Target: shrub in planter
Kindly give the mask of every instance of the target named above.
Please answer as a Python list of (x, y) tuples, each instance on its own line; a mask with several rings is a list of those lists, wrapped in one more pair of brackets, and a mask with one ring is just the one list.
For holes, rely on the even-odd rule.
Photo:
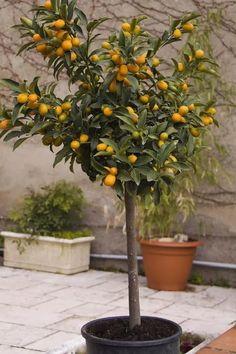
[[(162, 62), (157, 55), (158, 50), (175, 42), (179, 42), (185, 33), (194, 29), (193, 20), (199, 16), (195, 14), (189, 14), (173, 21), (169, 30), (165, 31), (162, 37), (154, 37), (142, 28), (143, 16), (124, 22), (118, 31), (110, 34), (107, 40), (97, 47), (97, 29), (106, 19), (98, 19), (89, 22), (86, 16), (76, 5), (76, 1), (61, 0), (50, 0), (43, 6), (35, 7), (33, 20), (23, 17), (19, 26), (24, 38), (30, 39), (20, 50), (35, 50), (41, 54), (52, 68), (57, 79), (62, 71), (68, 75), (70, 85), (74, 83), (75, 93), (62, 98), (56, 96), (54, 92), (55, 84), (48, 85), (43, 88), (38, 87), (38, 78), (29, 84), (3, 80), (4, 84), (11, 88), (15, 97), (13, 109), (2, 108), (2, 126), (4, 130), (1, 135), (6, 141), (16, 137), (15, 148), (32, 136), (43, 133), (42, 143), (53, 149), (55, 145), (62, 147), (56, 152), (55, 165), (63, 160), (70, 161), (71, 171), (75, 163), (79, 164), (92, 181), (99, 180), (104, 185), (113, 189), (119, 197), (125, 199), (129, 285), (129, 317), (101, 319), (84, 326), (81, 333), (87, 338), (88, 354), (117, 352), (133, 353), (153, 352), (178, 354), (180, 330), (178, 325), (163, 319), (140, 316), (135, 223), (135, 200), (137, 195), (144, 195), (152, 190), (155, 203), (160, 200), (162, 181), (171, 188), (177, 174), (192, 167), (191, 158), (195, 151), (199, 135), (203, 134), (212, 123), (216, 123), (212, 109), (208, 111), (213, 102), (199, 101), (198, 96), (191, 92), (191, 78), (196, 76), (200, 79), (208, 73), (213, 74), (214, 63), (209, 61), (201, 48), (191, 46), (185, 53), (183, 62), (178, 62), (174, 59), (169, 73), (163, 70)], [(202, 72), (198, 66), (204, 63), (209, 66), (209, 70)]]
[(10, 218), (16, 225), (12, 232), (1, 232), (5, 239), (4, 264), (9, 266), (58, 272), (69, 274), (88, 269), (89, 263), (89, 259), (90, 243), (93, 239), (90, 230), (86, 229), (73, 230), (81, 219), (84, 206), (85, 206), (85, 200), (81, 189), (73, 184), (62, 181), (42, 187), (40, 192), (32, 190), (18, 204), (10, 214)]
[[(176, 182), (174, 188), (169, 193), (164, 185), (159, 205), (154, 204), (151, 194), (146, 196), (138, 204), (138, 233), (143, 255), (144, 270), (147, 278), (148, 286), (154, 289), (163, 290), (175, 290), (177, 291), (185, 289), (191, 272), (193, 258), (197, 247), (202, 243), (197, 240), (193, 240), (186, 235), (181, 233), (175, 234), (174, 230), (182, 231), (182, 226), (187, 217), (194, 211), (194, 203), (192, 195), (184, 189), (184, 176), (180, 175), (176, 177)], [(189, 176), (187, 174), (186, 178), (188, 183)]]

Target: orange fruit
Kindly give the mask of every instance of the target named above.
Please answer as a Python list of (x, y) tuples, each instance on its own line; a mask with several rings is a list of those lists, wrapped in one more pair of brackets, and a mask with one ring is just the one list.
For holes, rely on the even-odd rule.
[(139, 97), (140, 102), (144, 103), (142, 104), (147, 104), (148, 103), (150, 98), (149, 95), (143, 95)]
[(51, 10), (52, 9), (52, 5), (51, 0), (46, 0), (44, 4), (44, 6), (47, 10)]
[(46, 44), (40, 44), (36, 46), (36, 51), (40, 53), (44, 53), (47, 47)]
[(62, 30), (60, 30), (56, 32), (56, 36), (59, 40), (63, 40), (68, 33), (69, 32)]
[(75, 151), (79, 149), (80, 145), (80, 142), (77, 140), (73, 140), (70, 144), (71, 149)]
[(96, 54), (95, 54), (91, 56), (91, 60), (92, 62), (97, 63), (100, 59), (98, 55)]
[(152, 109), (152, 111), (155, 111), (159, 110), (159, 106), (156, 104), (155, 104)]
[(157, 82), (157, 86), (160, 90), (165, 91), (168, 89), (168, 85), (165, 81), (161, 80)]
[(70, 56), (71, 62), (75, 61), (77, 58), (77, 54), (76, 53), (72, 51), (70, 54)]
[(108, 117), (112, 116), (113, 112), (113, 110), (109, 107), (105, 107), (103, 110), (103, 114), (107, 117)]
[(135, 113), (134, 109), (132, 107), (128, 106), (129, 107), (126, 107), (129, 113)]
[(57, 48), (56, 53), (57, 56), (62, 57), (65, 55), (65, 52), (63, 48), (62, 47), (58, 47), (60, 48)]
[(193, 31), (194, 27), (194, 25), (190, 22), (188, 22), (183, 25), (183, 29), (188, 32), (189, 32)]
[(195, 57), (196, 59), (200, 59), (204, 57), (205, 55), (204, 51), (200, 49), (199, 49), (195, 51)]
[(134, 131), (132, 134), (132, 138), (136, 140), (138, 140), (140, 137), (140, 132), (138, 131)]
[(35, 33), (37, 34), (34, 34), (32, 38), (34, 42), (38, 42), (42, 40), (42, 38), (39, 34)]
[(53, 22), (53, 26), (57, 29), (61, 29), (65, 27), (65, 21), (63, 19), (59, 19)]
[(158, 142), (158, 146), (161, 148), (164, 144), (165, 142), (163, 140), (159, 140)]
[(31, 102), (29, 101), (27, 105), (30, 109), (34, 109), (38, 108), (39, 105), (37, 101), (33, 102)]
[(96, 148), (98, 152), (99, 151), (106, 151), (107, 147), (108, 147), (107, 144), (103, 143), (99, 143), (101, 144), (98, 144)]
[(146, 59), (147, 53), (143, 53), (142, 55), (138, 56), (135, 60), (136, 64), (141, 65), (143, 65), (145, 63)]
[(161, 139), (159, 140), (166, 141), (167, 140), (169, 136), (168, 133), (164, 132), (162, 132), (159, 137)]
[(173, 162), (177, 162), (177, 158), (173, 155), (171, 155), (173, 154), (169, 155), (169, 157)]
[(191, 135), (194, 137), (199, 137), (200, 135), (200, 130), (198, 128), (192, 127), (191, 126), (190, 131)]
[(113, 154), (114, 153), (114, 149), (110, 146), (109, 146), (106, 148), (106, 152), (110, 153), (108, 154)]
[(156, 67), (160, 64), (160, 59), (155, 57), (152, 59), (152, 64), (155, 68)]
[(61, 106), (62, 110), (65, 111), (69, 111), (70, 110), (72, 106), (70, 102), (64, 102)]
[(39, 105), (39, 112), (41, 116), (46, 116), (49, 110), (48, 106), (47, 104), (43, 104), (43, 103)]
[(62, 113), (58, 116), (58, 120), (60, 123), (64, 123), (68, 118), (67, 114), (66, 113)]
[(112, 47), (110, 43), (105, 41), (105, 42), (102, 43), (102, 48), (105, 49), (110, 50)]
[(189, 91), (188, 90), (188, 86), (187, 83), (183, 83), (182, 85), (181, 83), (181, 89), (185, 92)]
[(62, 47), (64, 51), (68, 51), (72, 49), (73, 45), (72, 46), (72, 41), (68, 39), (69, 40), (64, 40), (61, 45), (61, 47)]
[(56, 106), (55, 109), (56, 114), (58, 115), (62, 114), (62, 110), (61, 106)]
[(136, 25), (133, 31), (136, 35), (137, 34), (140, 33), (141, 29), (142, 28), (138, 25)]
[(104, 181), (103, 181), (106, 186), (113, 187), (115, 185), (116, 181), (116, 176), (115, 176), (112, 174), (108, 174), (104, 179)]
[(190, 112), (191, 112), (195, 111), (195, 107), (194, 103), (190, 104), (188, 107)]
[(118, 72), (116, 76), (116, 80), (122, 82), (120, 81), (124, 81), (125, 77), (123, 76)]
[(88, 142), (89, 138), (90, 137), (86, 134), (81, 134), (79, 138), (79, 141), (82, 143)]
[(128, 159), (131, 164), (135, 164), (136, 160), (137, 162), (138, 157), (136, 155), (132, 154), (128, 156)]
[(71, 39), (71, 40), (73, 47), (79, 47), (81, 42), (79, 38), (75, 37)]
[(136, 64), (127, 64), (128, 71), (132, 73), (137, 73), (139, 70), (139, 66)]
[(179, 63), (178, 61), (177, 66), (179, 72), (183, 72), (184, 68), (184, 64), (180, 62)]
[(124, 78), (123, 83), (124, 81), (124, 85), (127, 87), (130, 87), (131, 85), (130, 79), (129, 81), (127, 78)]
[(33, 103), (37, 101), (38, 99), (38, 95), (34, 93), (30, 94), (28, 97), (28, 101)]
[(174, 113), (172, 116), (172, 121), (176, 123), (177, 123), (181, 122), (182, 118), (182, 116), (178, 113)]
[(60, 136), (56, 138), (53, 140), (53, 145), (57, 147), (58, 147), (62, 144), (63, 140)]
[(0, 123), (0, 129), (5, 130), (9, 128), (10, 126), (10, 120), (8, 119), (3, 119), (5, 120), (1, 120)]
[(213, 120), (212, 117), (208, 116), (203, 116), (201, 119), (204, 125), (207, 126), (211, 124), (212, 124)]
[(185, 105), (181, 106), (180, 106), (178, 110), (179, 114), (183, 116), (185, 116), (188, 112), (189, 114), (189, 110), (188, 106), (183, 106)]
[(115, 167), (111, 167), (110, 169), (109, 167), (110, 174), (114, 175), (115, 177), (118, 173), (118, 169)]
[(127, 66), (123, 64), (123, 65), (120, 66), (119, 71), (120, 75), (125, 76), (128, 74), (128, 67)]
[(121, 64), (122, 64), (122, 60), (123, 60), (119, 54), (116, 54), (112, 55), (111, 59), (114, 63), (118, 65)]
[(23, 104), (25, 104), (28, 100), (28, 94), (26, 93), (22, 93), (18, 95), (17, 98), (18, 103)]
[(179, 29), (175, 29), (173, 33), (173, 35), (175, 39), (178, 39), (182, 37), (182, 33)]
[(46, 135), (42, 138), (42, 141), (43, 145), (48, 146), (53, 142), (53, 137)]
[(112, 93), (116, 93), (117, 91), (117, 84), (116, 80), (113, 80), (109, 86), (109, 91)]
[(209, 107), (206, 112), (212, 115), (215, 115), (216, 113), (216, 109), (213, 107)]
[(131, 25), (128, 23), (126, 22), (122, 24), (122, 30), (126, 32), (130, 32), (131, 30)]

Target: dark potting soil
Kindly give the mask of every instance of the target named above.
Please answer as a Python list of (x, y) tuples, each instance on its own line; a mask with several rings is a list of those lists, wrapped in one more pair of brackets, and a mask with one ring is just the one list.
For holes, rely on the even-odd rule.
[(129, 323), (128, 319), (119, 319), (114, 320), (114, 319), (111, 320), (101, 321), (99, 326), (92, 326), (87, 330), (90, 334), (100, 338), (108, 339), (112, 340), (129, 341), (147, 341), (160, 339), (172, 336), (172, 335), (176, 334), (176, 328), (173, 324), (156, 319), (150, 319), (143, 318), (142, 321), (141, 326), (137, 326), (132, 330), (129, 329)]

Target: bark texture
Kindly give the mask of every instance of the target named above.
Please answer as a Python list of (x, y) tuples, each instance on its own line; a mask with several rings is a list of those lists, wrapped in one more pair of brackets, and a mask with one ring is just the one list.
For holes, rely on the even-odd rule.
[(139, 293), (138, 267), (137, 258), (136, 230), (135, 229), (135, 197), (128, 193), (127, 183), (126, 185), (125, 196), (126, 220), (127, 246), (128, 264), (128, 272), (129, 294), (129, 304), (130, 326), (130, 330), (136, 326), (141, 324), (140, 312)]

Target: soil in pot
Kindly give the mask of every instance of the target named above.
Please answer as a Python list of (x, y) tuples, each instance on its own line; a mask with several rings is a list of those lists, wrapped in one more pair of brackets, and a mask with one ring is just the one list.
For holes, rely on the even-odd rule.
[(117, 319), (114, 323), (114, 320), (109, 320), (102, 322), (100, 326), (92, 327), (89, 329), (89, 333), (95, 336), (100, 338), (104, 338), (112, 340), (131, 341), (147, 341), (160, 339), (172, 336), (176, 333), (176, 327), (170, 323), (161, 321), (154, 318), (143, 318), (141, 326), (137, 326), (132, 330), (129, 329), (129, 323), (128, 319), (117, 318)]
[(129, 328), (129, 318), (126, 316), (122, 317), (115, 317), (99, 319), (88, 323), (82, 328), (82, 335), (86, 340), (87, 350), (87, 354), (145, 354), (179, 354), (179, 349), (181, 330), (180, 326), (171, 321), (160, 318), (146, 316), (142, 317), (142, 325), (135, 328), (131, 331)]

